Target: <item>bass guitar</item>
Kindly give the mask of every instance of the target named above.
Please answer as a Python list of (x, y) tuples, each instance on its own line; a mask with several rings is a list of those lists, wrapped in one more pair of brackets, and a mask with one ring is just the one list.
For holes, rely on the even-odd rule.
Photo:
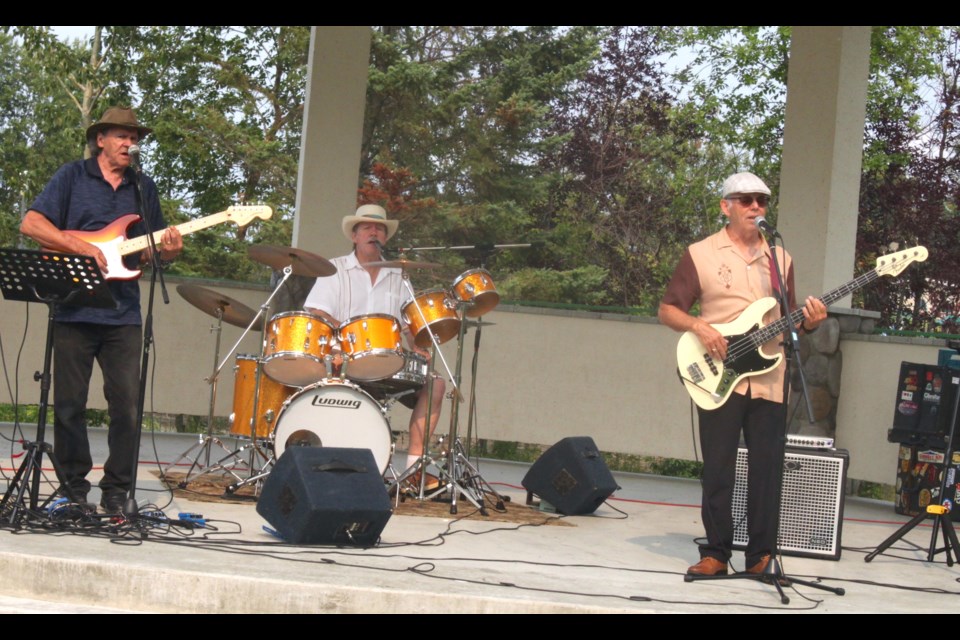
[[(709, 410), (722, 406), (742, 379), (768, 372), (780, 364), (784, 354), (769, 355), (763, 352), (762, 346), (783, 333), (786, 327), (798, 325), (804, 318), (802, 309), (797, 309), (788, 317), (783, 317), (765, 326), (761, 324), (763, 316), (778, 303), (773, 297), (765, 297), (750, 304), (734, 322), (713, 325), (728, 341), (727, 356), (722, 362), (712, 356), (692, 331), (684, 332), (677, 346), (677, 358), (679, 375), (693, 401), (702, 409)], [(911, 263), (925, 261), (929, 255), (925, 247), (920, 246), (879, 257), (876, 268), (819, 297), (827, 306), (883, 276), (897, 276)]]

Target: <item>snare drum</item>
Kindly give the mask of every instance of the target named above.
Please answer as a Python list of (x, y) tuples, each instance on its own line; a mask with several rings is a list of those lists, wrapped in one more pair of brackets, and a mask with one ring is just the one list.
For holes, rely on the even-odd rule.
[(275, 315), (269, 323), (264, 363), (264, 372), (278, 382), (287, 385), (303, 387), (325, 377), (326, 371), (323, 359), (330, 351), (335, 332), (331, 324), (319, 316), (299, 311), (293, 311)]
[(391, 459), (392, 435), (382, 408), (371, 396), (352, 383), (334, 380), (323, 380), (301, 390), (283, 404), (274, 434), (274, 450), (277, 460), (288, 447), (303, 446), (363, 448), (371, 450), (381, 473), (386, 472)]
[[(257, 360), (256, 356), (245, 354), (236, 355), (234, 395), (230, 434), (238, 436), (251, 436), (251, 423), (253, 414), (256, 380)], [(276, 418), (284, 402), (298, 390), (294, 387), (284, 386), (262, 375), (258, 395), (257, 418), (255, 422), (255, 438), (268, 438), (273, 430)]]
[(434, 288), (423, 292), (407, 302), (402, 307), (402, 317), (405, 323), (409, 325), (417, 346), (423, 349), (428, 349), (432, 343), (429, 331), (437, 337), (438, 344), (442, 344), (457, 335), (460, 329), (460, 321), (456, 313), (456, 302), (445, 288)]
[(416, 401), (414, 393), (426, 383), (429, 367), (425, 357), (415, 352), (405, 350), (403, 353), (405, 361), (404, 367), (392, 376), (381, 380), (361, 383), (361, 387), (376, 399), (382, 401), (389, 396), (398, 397), (401, 403), (412, 409)]
[(492, 310), (498, 305), (500, 297), (489, 273), (483, 269), (471, 269), (462, 274), (452, 283), (452, 289), (456, 298), (463, 302), (473, 302), (473, 305), (466, 306), (464, 314), (468, 317), (479, 317)]
[(338, 337), (342, 350), (348, 357), (348, 365), (345, 374), (350, 378), (360, 380), (378, 380), (391, 376), (404, 366), (404, 362), (399, 323), (395, 317), (385, 314), (370, 314), (349, 319), (342, 323), (338, 330)]

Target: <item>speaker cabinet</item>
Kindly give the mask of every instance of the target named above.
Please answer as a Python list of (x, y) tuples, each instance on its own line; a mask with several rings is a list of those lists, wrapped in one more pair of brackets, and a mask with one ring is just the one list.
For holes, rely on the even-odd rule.
[(369, 546), (376, 544), (392, 513), (391, 504), (383, 479), (372, 452), (368, 449), (324, 447), (292, 447), (285, 450), (266, 479), (257, 506), (258, 513), (272, 525), (284, 540), (297, 544), (327, 544)]
[(521, 483), (528, 492), (528, 505), (531, 500), (531, 494), (535, 494), (555, 507), (558, 512), (567, 515), (589, 514), (596, 510), (618, 487), (601, 454), (591, 437), (569, 437), (563, 439), (545, 451), (531, 467)]
[[(841, 536), (846, 474), (850, 456), (846, 450), (822, 451), (787, 447), (784, 462), (783, 485), (778, 534), (778, 542), (781, 552), (788, 555), (815, 557), (839, 560), (841, 553)], [(748, 451), (742, 447), (738, 452), (733, 505), (734, 548), (745, 549), (748, 541), (747, 508)]]

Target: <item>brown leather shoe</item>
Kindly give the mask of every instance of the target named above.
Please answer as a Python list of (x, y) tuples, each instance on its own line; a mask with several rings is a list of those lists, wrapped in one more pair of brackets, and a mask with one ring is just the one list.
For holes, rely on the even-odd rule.
[[(772, 557), (768, 554), (762, 557), (759, 561), (747, 569), (746, 573), (754, 575), (763, 575)], [(791, 582), (785, 577), (780, 577), (778, 581), (781, 586), (791, 586)], [(767, 583), (772, 584), (772, 580), (769, 576), (762, 579)]]
[(692, 575), (704, 576), (727, 575), (727, 563), (721, 561), (713, 557), (705, 556), (698, 563), (692, 566), (687, 569), (687, 574)]
[(768, 554), (762, 557), (759, 561), (750, 567), (746, 571), (747, 573), (757, 575), (763, 574), (770, 560), (770, 555)]

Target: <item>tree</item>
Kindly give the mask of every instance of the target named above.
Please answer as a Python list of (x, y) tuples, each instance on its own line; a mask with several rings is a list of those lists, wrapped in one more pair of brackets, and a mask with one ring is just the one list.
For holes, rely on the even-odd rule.
[(865, 306), (882, 310), (887, 327), (960, 332), (960, 247), (960, 221), (957, 217), (957, 204), (960, 193), (960, 159), (958, 155), (960, 104), (957, 79), (960, 72), (960, 32), (955, 28), (925, 27), (877, 27), (874, 31), (870, 94), (858, 232), (858, 256), (868, 263), (895, 242), (900, 248), (921, 243), (931, 252), (929, 260), (912, 268), (901, 281), (885, 282), (862, 293)]

